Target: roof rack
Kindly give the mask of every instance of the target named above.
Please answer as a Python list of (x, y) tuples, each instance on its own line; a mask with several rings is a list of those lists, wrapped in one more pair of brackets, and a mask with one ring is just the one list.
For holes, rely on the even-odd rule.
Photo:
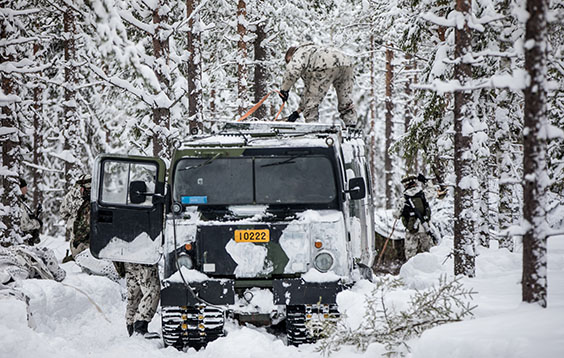
[[(319, 123), (298, 123), (263, 121), (251, 121), (243, 122), (218, 120), (216, 121), (211, 121), (211, 127), (204, 133), (193, 134), (181, 142), (177, 143), (177, 148), (185, 147), (204, 146), (225, 146), (225, 147), (246, 145), (252, 143), (258, 140), (268, 139), (313, 138), (326, 140), (329, 136), (332, 143), (337, 142), (341, 143), (344, 139), (347, 140), (363, 137), (361, 131), (348, 128), (343, 128), (340, 123), (329, 124)], [(231, 137), (231, 140), (219, 139), (219, 138)]]
[(218, 135), (246, 135), (263, 137), (283, 135), (328, 134), (333, 134), (340, 133), (342, 129), (341, 125), (337, 123), (333, 124), (309, 123), (269, 122), (260, 121), (246, 122), (222, 121), (217, 121), (212, 124), (211, 133)]

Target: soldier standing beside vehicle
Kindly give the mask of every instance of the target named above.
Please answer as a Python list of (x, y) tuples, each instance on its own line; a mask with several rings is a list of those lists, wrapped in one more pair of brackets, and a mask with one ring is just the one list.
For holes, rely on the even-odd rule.
[(69, 191), (64, 195), (59, 211), (60, 216), (66, 223), (66, 228), (65, 237), (68, 242), (73, 238), (73, 228), (74, 222), (76, 218), (77, 213), (83, 201), (80, 187), (82, 187), (76, 182)]
[(141, 335), (148, 339), (160, 338), (159, 334), (155, 332), (148, 332), (148, 325), (152, 319), (156, 312), (160, 297), (160, 282), (157, 264), (151, 265), (132, 263), (125, 263), (125, 273), (127, 289), (126, 326), (130, 337), (133, 333)]
[[(86, 273), (94, 275), (105, 276), (109, 278), (113, 281), (119, 283), (120, 278), (125, 275), (125, 270), (122, 263), (111, 263), (110, 261), (95, 259), (89, 251), (90, 243), (90, 208), (91, 176), (84, 175), (81, 179), (76, 182), (80, 185), (80, 192), (82, 197), (82, 201), (73, 222), (73, 235), (70, 244), (70, 249), (72, 258), (81, 269)], [(67, 261), (66, 257), (63, 262)]]
[(335, 89), (338, 101), (338, 109), (341, 118), (347, 126), (355, 126), (357, 122), (356, 114), (352, 96), (354, 81), (354, 69), (352, 59), (341, 51), (330, 47), (324, 47), (311, 44), (307, 44), (297, 47), (290, 47), (287, 51), (285, 56), (286, 68), (280, 92), (281, 99), (286, 103), (291, 88), (300, 76), (304, 82), (304, 89), (298, 109), (289, 116), (288, 121), (293, 122), (299, 118), (299, 114), (302, 113), (306, 122), (318, 121), (318, 107), (332, 84)]
[(406, 230), (405, 245), (405, 255), (407, 260), (419, 253), (429, 251), (432, 244), (436, 244), (436, 240), (429, 228), (429, 224), (431, 216), (431, 210), (420, 183), (424, 184), (428, 180), (421, 174), (418, 176), (407, 176), (401, 181), (404, 186), (404, 193), (403, 198), (395, 214), (396, 217), (401, 217), (402, 222)]
[(31, 246), (40, 243), (40, 234), (42, 227), (42, 222), (39, 218), (41, 211), (41, 204), (33, 211), (27, 203), (27, 182), (21, 177), (19, 185), (21, 193), (19, 198), (21, 213), (21, 220), (20, 227), (24, 234), (24, 243)]

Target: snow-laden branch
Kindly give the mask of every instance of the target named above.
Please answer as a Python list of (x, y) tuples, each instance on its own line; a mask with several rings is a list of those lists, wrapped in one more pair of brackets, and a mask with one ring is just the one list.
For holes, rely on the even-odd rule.
[(0, 64), (0, 72), (8, 74), (13, 73), (36, 73), (41, 72), (51, 67), (53, 64), (46, 64), (37, 66), (33, 66), (34, 64), (32, 60), (25, 59), (17, 62), (5, 62)]
[(5, 177), (3, 176), (18, 177), (19, 175), (18, 173), (8, 169), (8, 168), (4, 166), (0, 166), (0, 176)]
[(154, 35), (155, 31), (155, 26), (152, 24), (147, 24), (137, 19), (130, 11), (126, 10), (120, 10), (118, 12), (121, 18), (133, 26), (152, 35)]
[[(0, 93), (0, 106), (5, 106), (14, 103), (21, 102), (21, 98), (19, 96), (15, 95), (4, 95), (1, 91)], [(6, 128), (4, 127), (0, 127), (1, 128)]]
[(115, 76), (108, 77), (105, 72), (100, 68), (94, 64), (90, 64), (90, 67), (93, 72), (105, 81), (115, 86), (123, 89), (137, 97), (150, 106), (153, 107), (156, 102), (153, 96), (146, 93), (142, 90), (137, 88), (127, 81)]
[(90, 67), (94, 73), (107, 82), (132, 94), (140, 99), (150, 107), (153, 108), (163, 108), (170, 109), (178, 101), (173, 101), (162, 91), (161, 91), (155, 95), (149, 94), (145, 91), (134, 86), (128, 81), (115, 76), (109, 76), (100, 68), (93, 64), (90, 64)]
[(518, 57), (518, 54), (515, 52), (505, 52), (489, 50), (490, 49), (482, 51), (473, 53), (471, 54), (475, 57), (501, 57), (505, 57), (509, 58)]
[(436, 78), (431, 84), (425, 84), (413, 85), (412, 87), (417, 89), (430, 90), (440, 93), (445, 93), (461, 91), (470, 91), (491, 88), (507, 88), (515, 91), (522, 90), (526, 87), (528, 80), (528, 75), (525, 70), (515, 70), (513, 74), (505, 74), (495, 75), (489, 78), (473, 80), (462, 86), (458, 80), (442, 81)]
[(0, 137), (13, 134), (17, 132), (17, 128), (11, 127), (0, 127)]
[(454, 65), (462, 63), (471, 65), (478, 64), (482, 63), (487, 57), (508, 57), (506, 58), (514, 57), (518, 57), (517, 53), (513, 52), (506, 52), (492, 51), (487, 50), (474, 53), (469, 53), (461, 57), (453, 59), (443, 58), (441, 61), (446, 64), (450, 64)]
[(19, 37), (21, 38), (9, 39), (1, 39), (0, 42), (0, 47), (5, 47), (13, 45), (20, 45), (36, 41), (40, 41), (40, 37)]
[(0, 8), (0, 15), (4, 15), (6, 17), (24, 16), (36, 14), (42, 11), (39, 9), (34, 9), (16, 10), (8, 8)]
[(73, 164), (77, 164), (81, 163), (79, 161), (73, 154), (70, 150), (62, 150), (64, 151), (57, 153), (51, 152), (47, 153), (51, 156), (69, 163)]
[[(527, 232), (530, 227), (529, 224), (524, 223), (520, 225), (512, 225), (504, 230), (500, 230), (499, 235), (502, 236), (524, 236)], [(546, 226), (544, 233), (547, 238), (550, 237), (564, 235), (564, 230), (560, 229), (553, 229)]]
[[(192, 12), (189, 17), (188, 17), (182, 21), (177, 24), (173, 26), (171, 34), (178, 31), (181, 28), (191, 20), (192, 20), (197, 13), (206, 5), (209, 0), (205, 0), (196, 7)], [(205, 28), (200, 31), (201, 32), (206, 30), (206, 28)]]
[(66, 0), (62, 0), (62, 3), (64, 3), (66, 7), (81, 15), (84, 19), (85, 18), (87, 17), (85, 13), (80, 10), (74, 3), (73, 1)]
[(37, 165), (33, 163), (25, 161), (22, 161), (23, 164), (28, 167), (33, 168), (37, 170), (48, 172), (60, 173), (64, 173), (64, 171), (62, 170), (54, 169), (42, 166)]
[(477, 18), (474, 14), (466, 14), (455, 10), (449, 13), (446, 18), (438, 16), (433, 13), (428, 12), (419, 16), (424, 20), (443, 27), (451, 27), (459, 29), (463, 29), (466, 22), (469, 28), (481, 32), (485, 30), (483, 25), (491, 22), (500, 20), (504, 18), (504, 16), (498, 14), (485, 16), (481, 18)]

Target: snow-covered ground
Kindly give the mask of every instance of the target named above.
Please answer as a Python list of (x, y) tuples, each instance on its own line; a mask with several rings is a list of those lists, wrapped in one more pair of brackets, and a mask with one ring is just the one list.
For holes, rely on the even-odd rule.
[[(206, 349), (199, 351), (180, 352), (173, 348), (164, 348), (161, 340), (146, 341), (140, 337), (127, 337), (124, 320), (125, 303), (121, 297), (120, 286), (103, 277), (89, 276), (81, 272), (72, 261), (63, 265), (68, 277), (61, 283), (48, 280), (28, 280), (21, 283), (21, 289), (29, 296), (34, 328), (28, 326), (25, 303), (14, 299), (0, 299), (0, 358), (33, 357), (184, 357), (188, 355), (198, 358), (237, 357), (262, 358), (267, 357), (288, 358), (305, 357), (320, 357), (315, 345), (292, 347), (285, 346), (281, 338), (268, 334), (265, 329), (227, 325), (227, 336), (208, 345)], [(464, 284), (478, 292), (473, 301), (477, 306), (474, 319), (442, 326), (426, 331), (421, 338), (409, 342), (412, 350), (408, 357), (414, 358), (503, 357), (511, 358), (526, 357), (559, 358), (564, 356), (564, 236), (550, 238), (548, 248), (548, 308), (543, 309), (535, 305), (521, 303), (521, 254), (494, 248), (479, 250), (477, 261), (477, 278), (463, 280)], [(452, 274), (452, 260), (445, 259), (452, 246), (452, 241), (446, 240), (438, 247), (433, 248), (430, 253), (417, 255), (403, 267), (400, 275), (409, 286), (391, 298), (398, 307), (406, 302), (414, 289), (423, 289), (436, 283), (441, 274)], [(351, 326), (362, 322), (364, 298), (375, 286), (367, 281), (360, 281), (350, 290), (341, 293), (338, 297), (340, 309), (346, 312)], [(380, 344), (371, 344), (366, 352), (358, 352), (352, 347), (343, 347), (331, 357), (377, 357), (386, 351)], [(54, 249), (59, 258), (63, 257), (67, 244), (62, 238), (45, 238), (42, 244)], [(151, 330), (160, 330), (160, 317), (156, 316), (150, 326)]]

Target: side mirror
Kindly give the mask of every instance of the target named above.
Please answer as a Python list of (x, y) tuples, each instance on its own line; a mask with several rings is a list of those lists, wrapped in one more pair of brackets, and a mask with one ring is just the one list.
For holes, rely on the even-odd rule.
[(356, 177), (358, 178), (353, 178), (349, 180), (349, 186), (348, 184), (349, 189), (347, 192), (350, 196), (352, 200), (356, 200), (363, 199), (366, 195), (365, 182), (363, 178), (361, 177)]
[(130, 195), (130, 202), (133, 204), (141, 204), (145, 202), (147, 194), (146, 192), (147, 190), (147, 186), (145, 182), (141, 181), (132, 181), (130, 184), (129, 197)]

